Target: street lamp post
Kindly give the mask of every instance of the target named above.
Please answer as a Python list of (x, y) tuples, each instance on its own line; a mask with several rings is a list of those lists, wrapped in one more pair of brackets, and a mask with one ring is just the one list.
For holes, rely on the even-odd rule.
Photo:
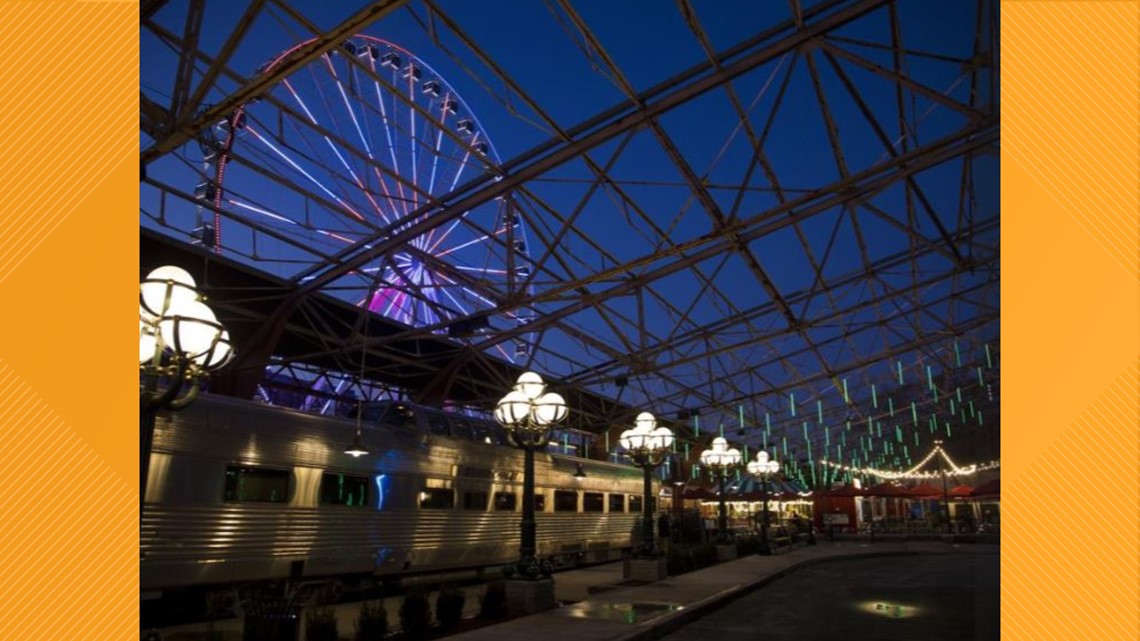
[(747, 468), (750, 473), (761, 480), (763, 494), (760, 555), (771, 555), (768, 534), (769, 527), (768, 504), (769, 493), (768, 486), (772, 477), (779, 472), (780, 466), (774, 459), (770, 460), (767, 452), (762, 450), (757, 452), (756, 459), (747, 463)]
[(673, 432), (665, 426), (657, 427), (655, 417), (650, 412), (641, 412), (636, 419), (634, 428), (623, 432), (620, 437), (620, 443), (635, 466), (643, 469), (644, 483), (642, 541), (637, 555), (645, 558), (658, 556), (660, 551), (655, 544), (653, 532), (653, 507), (651, 503), (652, 489), (651, 472), (662, 463), (664, 456), (674, 442)]
[(736, 467), (741, 462), (741, 453), (735, 448), (729, 448), (726, 439), (718, 437), (713, 440), (710, 448), (703, 451), (700, 456), (701, 464), (709, 468), (718, 477), (718, 494), (719, 498), (718, 513), (718, 540), (722, 543), (728, 543), (727, 530), (727, 511), (725, 499), (725, 477), (728, 471)]
[(198, 395), (200, 379), (210, 372), (223, 366), (232, 358), (233, 350), (228, 332), (205, 303), (192, 276), (183, 269), (173, 266), (164, 266), (150, 272), (140, 284), (140, 331), (139, 344), (140, 380), (140, 520), (145, 499), (156, 418), (160, 409), (178, 410), (188, 406)]
[(522, 579), (534, 580), (551, 574), (551, 568), (540, 564), (536, 556), (536, 525), (534, 507), (534, 450), (547, 446), (552, 426), (566, 417), (568, 410), (564, 400), (558, 393), (545, 393), (545, 384), (538, 374), (526, 371), (518, 378), (513, 390), (499, 401), (494, 414), (497, 421), (505, 428), (509, 444), (524, 451), (523, 515), (520, 525), (521, 540), (518, 559), (514, 565), (511, 574)]

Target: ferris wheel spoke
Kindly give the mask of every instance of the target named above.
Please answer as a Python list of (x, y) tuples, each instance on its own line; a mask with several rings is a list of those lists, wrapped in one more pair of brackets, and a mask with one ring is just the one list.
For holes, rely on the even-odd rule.
[[(467, 165), (471, 155), (470, 149), (464, 150), (463, 158), (449, 187), (448, 192), (453, 191), (458, 183)], [(440, 239), (430, 246), (433, 250), (460, 224), (468, 212), (464, 212), (461, 216), (457, 217), (448, 227)], [(471, 144), (473, 145), (478, 142), (479, 133), (477, 132), (472, 138)], [(431, 238), (434, 237), (436, 230), (434, 229), (429, 232), (428, 238), (430, 243)]]
[(355, 217), (359, 222), (365, 222), (365, 218), (354, 209), (339, 196), (334, 193), (318, 180), (294, 161), (286, 154), (274, 145), (265, 137), (260, 134), (248, 124), (245, 129), (259, 141), (270, 149), (295, 170), (307, 178), (327, 195), (341, 205), (344, 209)]
[[(342, 81), (336, 73), (335, 68), (330, 65), (330, 73), (332, 74), (345, 108), (351, 119), (369, 160), (375, 163), (375, 159), (368, 139), (357, 116), (356, 111), (352, 106)], [(352, 169), (346, 167), (361, 190), (372, 204), (385, 223), (391, 224), (391, 220), (373, 197), (370, 189), (360, 180)], [(373, 168), (391, 208), (395, 213), (395, 205), (388, 190), (382, 173), (377, 166)]]
[[(505, 233), (507, 228), (503, 227), (502, 229), (495, 232), (495, 234), (486, 234), (450, 248), (437, 254), (437, 257), (442, 257), (453, 253), (457, 251), (482, 242), (490, 240), (491, 238), (499, 236)], [(453, 225), (429, 250), (430, 253), (434, 253), (439, 244), (443, 242), (454, 227)]]
[(459, 287), (463, 291), (474, 298), (483, 302), (491, 308), (496, 308), (499, 304), (463, 285), (458, 284), (457, 282), (441, 273), (437, 275), (443, 280), (451, 284)]
[[(367, 189), (357, 174), (344, 157), (338, 147), (328, 135), (322, 135), (326, 143), (340, 162), (358, 188), (366, 197), (376, 212), (389, 223), (380, 206), (373, 197), (371, 191)], [(320, 123), (288, 79), (281, 81), (309, 119), (312, 124), (319, 127)], [(330, 73), (336, 78), (330, 61), (329, 65)], [(326, 102), (326, 110), (331, 111)], [(355, 113), (352, 118), (355, 122)]]
[[(417, 149), (418, 145), (416, 135), (416, 110), (412, 108), (408, 108), (409, 115), (410, 137), (409, 142), (411, 159), (410, 164), (412, 172), (412, 184), (419, 185), (418, 174)], [(408, 72), (408, 97), (409, 103), (414, 103), (414, 86), (415, 82), (414, 77), (414, 63), (409, 63)], [(418, 195), (419, 194), (413, 193), (413, 199), (414, 209), (418, 209), (420, 205)]]
[(486, 274), (507, 275), (508, 271), (504, 269), (481, 268), (462, 265), (453, 265), (452, 267), (458, 270), (471, 272), (475, 273)]
[[(392, 128), (383, 97), (383, 93), (379, 82), (374, 79), (373, 84), (376, 94), (376, 99), (384, 126), (387, 144), (392, 165), (392, 170), (395, 175), (400, 175), (400, 166), (397, 158), (395, 142), (393, 136)], [(402, 181), (395, 181), (404, 216), (408, 214), (408, 202), (405, 196)], [(376, 62), (373, 58), (370, 62), (370, 67), (373, 73), (377, 75)], [(380, 175), (379, 169), (376, 169), (378, 176)]]
[[(373, 135), (368, 118), (362, 116), (363, 126), (363, 132), (360, 131), (360, 127), (358, 123), (358, 131), (361, 136), (368, 157), (372, 164), (372, 168), (393, 216), (397, 215), (399, 210), (388, 187), (388, 179), (380, 169), (379, 164), (372, 151), (372, 147), (369, 143)], [(352, 74), (353, 84), (357, 86), (363, 86), (357, 76), (356, 66), (350, 65), (350, 73)], [(381, 210), (380, 214), (386, 224), (391, 224), (392, 220)], [(352, 111), (348, 104), (348, 99), (342, 87), (342, 96), (346, 102), (346, 108)], [(375, 73), (374, 61), (372, 61), (372, 68)], [(362, 106), (362, 113), (366, 113), (366, 109)], [(389, 134), (389, 146), (391, 146), (391, 139)]]

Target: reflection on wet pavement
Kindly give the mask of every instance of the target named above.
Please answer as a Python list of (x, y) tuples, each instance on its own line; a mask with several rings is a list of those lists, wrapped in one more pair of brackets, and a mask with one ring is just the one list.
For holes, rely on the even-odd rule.
[(683, 606), (675, 603), (631, 602), (629, 603), (583, 603), (563, 608), (560, 613), (577, 618), (586, 618), (612, 620), (630, 624), (645, 622), (669, 613), (681, 610)]

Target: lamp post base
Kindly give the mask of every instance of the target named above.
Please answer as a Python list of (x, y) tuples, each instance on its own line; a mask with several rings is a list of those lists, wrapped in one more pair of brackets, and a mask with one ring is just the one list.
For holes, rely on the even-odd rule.
[(506, 593), (508, 610), (511, 615), (521, 615), (532, 614), (550, 609), (556, 606), (554, 580), (550, 578), (541, 579), (511, 579), (506, 581)]
[(667, 578), (668, 574), (668, 565), (667, 558), (663, 556), (653, 558), (634, 558), (630, 560), (627, 566), (624, 578), (630, 580), (648, 582), (655, 582)]

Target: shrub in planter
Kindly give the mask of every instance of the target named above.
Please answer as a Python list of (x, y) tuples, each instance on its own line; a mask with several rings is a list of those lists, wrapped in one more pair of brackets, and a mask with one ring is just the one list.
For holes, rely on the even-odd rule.
[(431, 631), (431, 604), (426, 594), (421, 590), (416, 589), (405, 594), (399, 612), (402, 630), (406, 639), (413, 640), (420, 640), (427, 639)]
[(332, 607), (317, 607), (310, 610), (306, 615), (305, 636), (306, 641), (338, 641), (337, 621), (335, 611)]
[(356, 633), (356, 641), (383, 641), (387, 633), (388, 625), (387, 612), (382, 601), (371, 602), (362, 601), (360, 611), (355, 623)]
[(496, 619), (505, 618), (508, 614), (508, 606), (506, 594), (506, 586), (505, 582), (500, 580), (491, 582), (487, 584), (482, 595), (480, 597), (480, 612), (479, 617), (483, 619)]
[(436, 617), (443, 631), (449, 632), (457, 628), (461, 619), (465, 602), (465, 595), (463, 591), (453, 586), (444, 586), (437, 596), (435, 609)]

